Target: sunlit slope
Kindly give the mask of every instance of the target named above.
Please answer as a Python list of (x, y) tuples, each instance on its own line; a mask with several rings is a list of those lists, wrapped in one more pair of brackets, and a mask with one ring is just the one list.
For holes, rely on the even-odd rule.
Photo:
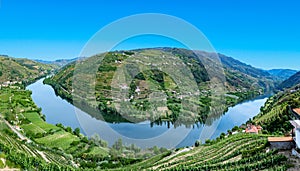
[(240, 134), (233, 135), (213, 143), (199, 146), (189, 150), (185, 149), (167, 153), (149, 159), (144, 161), (124, 168), (116, 169), (117, 170), (219, 170), (236, 170), (287, 170), (286, 160), (287, 162), (287, 158), (277, 153), (277, 151), (268, 150), (267, 139), (265, 136), (240, 133)]
[(31, 82), (37, 78), (45, 75), (51, 71), (52, 69), (56, 68), (55, 66), (51, 65), (42, 64), (31, 60), (25, 59), (6, 57), (8, 56), (0, 56), (0, 83), (3, 83), (8, 81), (13, 82)]
[[(214, 92), (211, 88), (214, 84), (210, 77), (214, 74), (224, 78), (221, 83), (224, 88), (221, 93), (224, 97), (225, 108), (244, 100), (274, 89), (275, 85), (272, 76), (265, 71), (252, 67), (225, 55), (219, 55), (221, 64), (220, 66), (216, 61), (216, 54), (199, 51), (193, 51), (184, 49), (172, 48), (154, 48), (152, 49), (141, 49), (129, 51), (117, 51), (96, 55), (84, 60), (80, 60), (77, 64), (74, 62), (62, 68), (57, 74), (50, 78), (45, 80), (45, 83), (52, 85), (56, 92), (62, 97), (67, 99), (72, 102), (73, 98), (71, 94), (75, 91), (84, 105), (101, 111), (108, 115), (117, 115), (120, 113), (115, 109), (119, 106), (114, 102), (118, 101), (118, 92), (122, 90), (126, 90), (128, 94), (125, 100), (130, 101), (133, 109), (140, 111), (148, 111), (154, 109), (158, 111), (153, 114), (146, 113), (142, 115), (129, 111), (130, 115), (125, 117), (138, 121), (147, 119), (154, 121), (161, 119), (174, 121), (179, 118), (180, 105), (185, 94), (184, 94), (174, 75), (183, 69), (187, 69), (191, 73), (192, 80), (198, 88), (192, 92), (188, 90), (185, 93), (200, 97), (196, 100), (191, 100), (191, 104), (200, 108), (195, 112), (186, 112), (188, 116), (183, 118), (194, 118), (184, 123), (191, 123), (205, 120), (210, 109), (209, 107), (215, 100)], [(76, 67), (85, 61), (95, 61), (96, 69), (93, 64), (92, 70), (95, 72), (95, 78), (90, 86), (87, 81), (94, 76), (85, 74), (88, 70), (81, 73), (76, 73)], [(144, 65), (151, 65), (157, 61), (163, 61), (161, 66), (174, 69), (168, 73), (161, 70), (159, 66), (146, 70), (141, 70), (131, 64), (140, 62)], [(165, 99), (165, 102), (153, 107), (153, 103), (148, 100), (153, 96), (153, 89), (164, 93), (160, 99)], [(127, 84), (116, 84), (116, 78), (127, 80), (124, 79), (132, 77), (131, 82)], [(81, 81), (76, 81), (76, 91), (73, 83), (74, 78)], [(126, 73), (118, 70), (122, 67), (126, 69)], [(182, 78), (190, 76), (188, 73), (180, 77)], [(119, 72), (124, 74), (124, 78), (120, 77)], [(185, 84), (191, 85), (194, 84), (189, 82)], [(216, 72), (222, 69), (222, 73)], [(128, 64), (131, 59), (135, 60)], [(156, 61), (150, 61), (154, 58)], [(93, 91), (84, 91), (88, 89)], [(89, 69), (88, 66), (85, 70)]]

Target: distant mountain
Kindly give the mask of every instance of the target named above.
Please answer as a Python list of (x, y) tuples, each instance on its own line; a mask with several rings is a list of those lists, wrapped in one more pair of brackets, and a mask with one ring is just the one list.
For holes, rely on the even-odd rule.
[(47, 74), (53, 69), (57, 68), (56, 66), (52, 65), (43, 64), (38, 62), (22, 58), (17, 58), (9, 57), (7, 55), (3, 56), (0, 56), (0, 84), (6, 83), (9, 82), (31, 82), (37, 78), (38, 78)]
[(60, 59), (53, 61), (49, 61), (36, 59), (35, 61), (46, 64), (51, 64), (56, 65), (60, 67), (64, 66), (72, 62), (82, 59), (84, 59), (84, 57), (75, 57), (77, 58), (67, 59)]
[(248, 65), (233, 58), (222, 54), (219, 54), (219, 56), (223, 65), (228, 68), (230, 68), (251, 76), (257, 78), (261, 78), (263, 77), (270, 78), (272, 77), (267, 71), (260, 69), (254, 67), (250, 65)]
[(277, 84), (273, 76), (264, 70), (257, 68), (239, 61), (231, 57), (221, 54), (218, 55), (225, 69), (228, 82), (236, 86), (239, 86), (245, 88), (251, 89), (252, 86), (256, 86), (260, 87), (269, 92), (269, 91), (273, 91)]
[(278, 89), (283, 90), (283, 89), (290, 88), (298, 84), (300, 84), (300, 72), (297, 72), (297, 73), (293, 75), (289, 78), (281, 83), (278, 87)]
[(269, 73), (280, 81), (283, 81), (289, 78), (293, 75), (297, 73), (299, 71), (288, 69), (274, 69), (266, 71)]

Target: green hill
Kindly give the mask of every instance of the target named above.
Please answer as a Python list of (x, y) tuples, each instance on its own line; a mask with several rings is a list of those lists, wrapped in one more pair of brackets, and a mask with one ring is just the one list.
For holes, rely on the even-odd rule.
[[(2, 88), (0, 91), (0, 111), (1, 115), (0, 120), (0, 170), (6, 167), (13, 168), (18, 168), (22, 170), (219, 170), (286, 170), (291, 166), (289, 160), (283, 155), (276, 150), (270, 150), (267, 141), (267, 135), (246, 134), (241, 132), (242, 129), (237, 128), (237, 134), (230, 135), (221, 134), (221, 136), (215, 140), (207, 140), (205, 144), (198, 143), (197, 147), (192, 147), (167, 150), (154, 147), (145, 151), (140, 149), (133, 145), (129, 146), (125, 146), (122, 141), (118, 141), (111, 147), (107, 147), (108, 144), (96, 137), (92, 137), (88, 139), (75, 130), (73, 131), (70, 127), (66, 127), (61, 124), (53, 125), (46, 123), (40, 109), (35, 105), (30, 96), (31, 92), (27, 90), (15, 88)], [(12, 131), (8, 124), (20, 126), (22, 134), (28, 138), (33, 142), (28, 143)]]
[(287, 158), (276, 151), (272, 150), (267, 153), (267, 137), (262, 135), (255, 135), (239, 133), (240, 134), (230, 136), (217, 141), (202, 145), (198, 147), (181, 149), (177, 151), (170, 152), (160, 155), (154, 157), (132, 165), (123, 167), (115, 170), (167, 170), (165, 171), (174, 170), (214, 170), (218, 171), (222, 170), (226, 171), (259, 170), (287, 170), (288, 167)]
[(298, 84), (300, 84), (300, 72), (297, 72), (297, 73), (293, 75), (289, 78), (281, 83), (281, 84), (277, 87), (281, 90), (285, 89), (290, 88)]
[(293, 127), (292, 126), (289, 122), (290, 116), (289, 107), (294, 108), (299, 108), (300, 106), (300, 85), (298, 85), (290, 89), (286, 89), (285, 91), (280, 92), (273, 96), (268, 99), (265, 105), (261, 108), (261, 112), (255, 117), (254, 116), (253, 122), (256, 124), (261, 125), (266, 132), (273, 133), (282, 134), (289, 133)]
[[(65, 127), (61, 124), (53, 125), (46, 123), (40, 109), (35, 105), (30, 97), (30, 92), (22, 89), (14, 88), (2, 88), (0, 92), (1, 102), (0, 111), (1, 115), (0, 122), (0, 169), (6, 167), (30, 170), (148, 170), (287, 170), (290, 164), (286, 157), (276, 151), (268, 149), (267, 136), (262, 134), (256, 135), (240, 133), (233, 135), (227, 135), (223, 134), (215, 140), (208, 140), (205, 144), (195, 147), (167, 150), (162, 150), (154, 147), (147, 153), (134, 146), (124, 146), (120, 140), (111, 147), (107, 147), (105, 142), (95, 137), (88, 139), (69, 127)], [(126, 59), (132, 55), (138, 57), (164, 55), (179, 58), (187, 64), (192, 72), (200, 92), (202, 93), (200, 99), (192, 103), (201, 105), (201, 109), (205, 111), (205, 105), (209, 105), (212, 98), (209, 94), (209, 74), (205, 69), (202, 61), (209, 60), (209, 53), (199, 51), (195, 54), (190, 51), (182, 49), (144, 49), (129, 51), (109, 52), (97, 69), (97, 81), (95, 85), (97, 97), (103, 97), (97, 99), (96, 107), (100, 107), (107, 112), (112, 112), (111, 106), (113, 101), (109, 98), (112, 93), (111, 82), (116, 69), (121, 66)], [(261, 91), (266, 91), (274, 87), (272, 77), (263, 71), (244, 64), (228, 57), (221, 57), (227, 82), (223, 85), (228, 89), (224, 93), (232, 97), (226, 97), (227, 106), (256, 95)], [(286, 112), (288, 106), (299, 107), (300, 96), (299, 86), (276, 95), (269, 99), (262, 111), (252, 122), (261, 124), (268, 133), (286, 133), (290, 128), (287, 123)], [(174, 80), (168, 75), (156, 70), (141, 71), (133, 80), (129, 90), (136, 90), (138, 85), (141, 89), (140, 93), (146, 95), (150, 90), (146, 90), (142, 83), (148, 81), (152, 89), (157, 89), (166, 93), (168, 109), (172, 118), (176, 111), (173, 107), (180, 103), (172, 92), (178, 91)], [(52, 66), (46, 65), (23, 59), (3, 58), (2, 66), (7, 73), (9, 66), (19, 72), (14, 75), (5, 74), (5, 78), (11, 77), (12, 81), (22, 77), (29, 80), (42, 76), (41, 72), (51, 70)], [(71, 63), (63, 68), (55, 75), (45, 81), (53, 86), (59, 94), (71, 99), (72, 85), (75, 63)], [(27, 143), (23, 141), (8, 127), (5, 120), (13, 125), (18, 124), (25, 136), (31, 139), (34, 143)], [(135, 103), (141, 102), (145, 103), (145, 99), (132, 91)], [(87, 59), (99, 58), (102, 54)], [(210, 66), (214, 66), (213, 61), (209, 61)], [(148, 157), (154, 154), (158, 154), (153, 157)], [(81, 76), (86, 78), (89, 74)]]
[[(183, 117), (185, 123), (192, 123), (205, 120), (213, 102), (215, 101), (211, 87), (214, 83), (209, 77), (212, 75), (217, 77), (221, 75), (216, 67), (218, 67), (214, 54), (201, 51), (194, 51), (176, 48), (153, 48), (149, 49), (140, 49), (128, 51), (117, 51), (96, 55), (84, 60), (98, 63), (97, 68), (93, 70), (96, 72), (96, 83), (90, 86), (87, 80), (94, 76), (87, 74), (93, 66), (82, 67), (83, 73), (75, 73), (75, 77), (73, 76), (76, 63), (74, 62), (64, 67), (56, 74), (52, 77), (45, 80), (45, 83), (52, 85), (58, 95), (72, 102), (73, 82), (73, 78), (77, 78), (81, 78), (75, 90), (80, 94), (78, 107), (83, 108), (86, 110), (99, 109), (104, 113), (106, 121), (116, 122), (116, 118), (109, 118), (120, 115), (115, 108), (119, 106), (112, 97), (116, 97), (114, 93), (119, 92), (122, 88), (118, 87), (112, 82), (115, 74), (120, 67), (125, 67), (125, 79), (134, 77), (130, 83), (126, 84), (124, 89), (128, 89), (128, 98), (133, 108), (142, 112), (134, 113), (128, 110), (125, 117), (139, 121), (148, 119), (153, 121), (164, 120), (174, 121), (178, 120), (181, 109), (180, 89), (171, 76), (159, 70), (159, 68), (142, 71), (138, 68), (134, 67), (133, 63), (147, 58), (145, 64), (151, 64), (151, 59), (160, 60), (168, 58), (173, 59), (164, 63), (168, 66), (173, 65), (174, 74), (181, 69), (183, 65), (187, 66), (195, 80), (200, 99), (191, 101), (190, 105), (200, 106), (198, 111), (191, 113), (185, 111), (187, 117)], [(225, 88), (222, 92), (225, 106), (221, 111), (225, 111), (227, 107), (265, 92), (272, 91), (275, 86), (272, 76), (267, 72), (245, 64), (234, 59), (220, 54), (221, 63), (224, 71), (225, 77), (222, 83)], [(165, 103), (160, 103), (156, 106), (150, 105), (148, 98), (154, 91), (151, 90), (157, 90), (165, 93)], [(85, 90), (89, 86), (95, 89), (95, 94), (89, 94)], [(158, 110), (154, 113), (147, 113), (139, 114), (153, 108)], [(132, 57), (137, 60), (130, 63), (125, 62)], [(97, 104), (90, 98), (96, 95)], [(179, 60), (185, 64), (176, 64), (173, 62)], [(97, 118), (97, 114), (91, 114), (94, 112), (89, 111), (90, 114)], [(103, 58), (100, 65), (99, 58)], [(223, 113), (219, 111), (219, 115)]]
[(31, 60), (20, 58), (14, 58), (6, 56), (0, 56), (0, 84), (4, 84), (4, 83), (8, 84), (16, 82), (22, 82), (26, 84), (31, 82), (40, 77), (47, 75), (52, 69), (57, 68), (57, 67), (50, 65), (42, 64)]

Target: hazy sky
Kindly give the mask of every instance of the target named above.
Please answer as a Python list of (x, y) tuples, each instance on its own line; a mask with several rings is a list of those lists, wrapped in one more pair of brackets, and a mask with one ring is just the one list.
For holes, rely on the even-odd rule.
[[(300, 42), (300, 1), (296, 0), (291, 1), (287, 0), (286, 1), (238, 0), (221, 1), (211, 0), (204, 1), (198, 0), (191, 1), (175, 0), (90, 0), (71, 0), (67, 1), (57, 0), (0, 0), (0, 54), (5, 54), (16, 57), (24, 57), (34, 59), (39, 59), (52, 60), (62, 58), (72, 58), (78, 56), (85, 43), (99, 30), (106, 25), (120, 18), (135, 14), (144, 13), (160, 13), (172, 15), (183, 19), (194, 25), (205, 34), (217, 51), (226, 55), (230, 56), (257, 67), (268, 69), (273, 68), (290, 68), (300, 70)], [(147, 44), (147, 46), (157, 46), (164, 45), (165, 41), (164, 43), (157, 41), (152, 44)], [(146, 46), (137, 40), (136, 45)]]

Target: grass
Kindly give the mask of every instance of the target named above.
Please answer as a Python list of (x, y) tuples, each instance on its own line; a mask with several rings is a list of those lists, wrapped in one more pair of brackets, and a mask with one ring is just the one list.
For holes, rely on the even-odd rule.
[(199, 147), (194, 147), (192, 150), (184, 152), (176, 152), (161, 154), (132, 165), (116, 169), (114, 170), (255, 170), (252, 168), (270, 169), (286, 170), (286, 165), (285, 158), (277, 153), (277, 151), (266, 152), (267, 140), (265, 136), (245, 134), (241, 133), (240, 134), (232, 135), (224, 139), (209, 145), (209, 144), (202, 145)]
[(87, 154), (97, 155), (108, 156), (109, 152), (108, 149), (107, 149), (100, 147), (93, 147), (89, 153)]
[[(0, 93), (0, 95), (5, 99), (2, 99), (3, 104), (1, 104), (0, 113), (7, 111), (9, 111), (10, 107), (8, 100), (11, 96), (14, 103), (13, 107), (17, 114), (9, 112), (8, 113), (13, 116), (14, 119), (16, 114), (20, 119), (26, 119), (31, 123), (21, 124), (20, 126), (23, 130), (25, 134), (32, 134), (53, 132), (55, 133), (50, 134), (46, 134), (45, 137), (33, 139), (38, 143), (42, 144), (48, 147), (55, 147), (59, 149), (68, 149), (73, 141), (77, 141), (81, 140), (76, 136), (54, 125), (46, 123), (41, 117), (41, 115), (38, 111), (37, 106), (33, 102), (30, 96), (31, 95), (29, 91), (4, 89)], [(0, 123), (0, 128), (5, 128), (5, 125)], [(19, 112), (22, 110), (24, 112)]]
[(36, 139), (34, 140), (37, 142), (46, 146), (53, 148), (63, 148), (61, 149), (65, 150), (69, 148), (70, 148), (70, 144), (74, 141), (79, 141), (80, 139), (72, 134), (64, 131), (61, 131), (57, 132), (52, 135), (48, 135), (48, 136)]
[(0, 55), (1, 70), (0, 79), (0, 83), (1, 83), (9, 80), (21, 82), (19, 81), (25, 81), (33, 80), (40, 76), (44, 75), (52, 69), (56, 68), (55, 66), (43, 64), (30, 60), (17, 58), (5, 57)]
[(26, 125), (22, 125), (21, 128), (24, 129), (25, 132), (32, 132), (34, 134), (41, 133), (45, 133), (45, 130), (42, 129), (38, 126), (34, 124), (24, 124)]
[(5, 123), (0, 120), (0, 130), (7, 129), (8, 127)]
[(38, 127), (46, 132), (47, 132), (52, 129), (53, 130), (58, 130), (59, 128), (54, 125), (46, 123), (44, 120), (42, 120), (39, 114), (40, 113), (34, 112), (25, 112), (27, 113), (23, 113), (24, 117), (25, 117), (33, 123), (29, 125), (33, 125), (37, 127)]

